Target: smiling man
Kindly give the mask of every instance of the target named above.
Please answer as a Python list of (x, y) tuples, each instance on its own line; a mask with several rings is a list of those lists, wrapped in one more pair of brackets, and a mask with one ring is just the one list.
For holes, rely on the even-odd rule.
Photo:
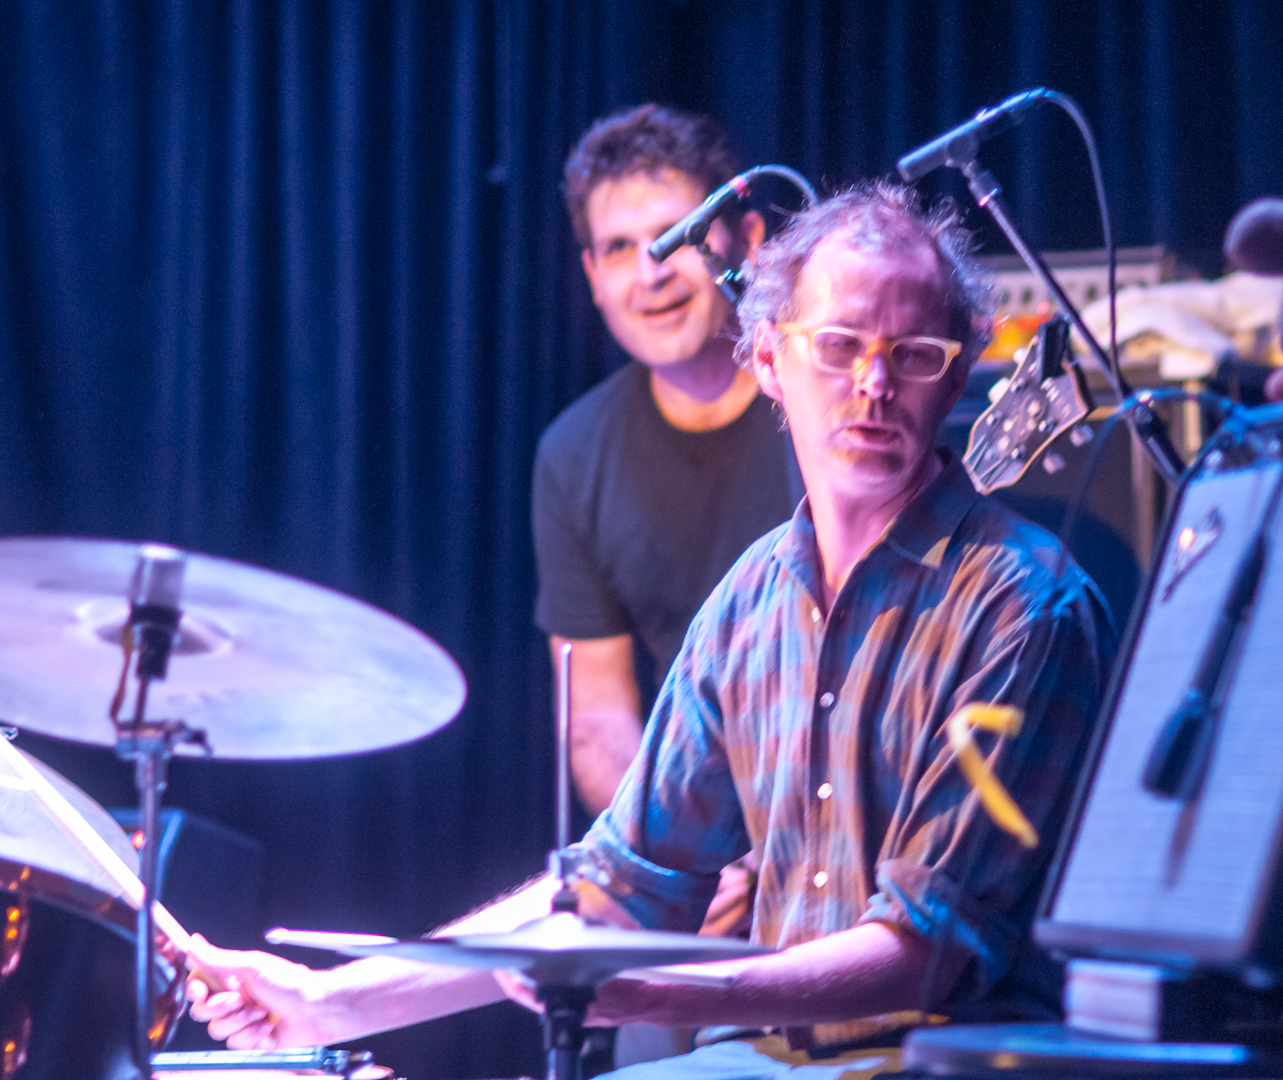
[[(614, 980), (599, 989), (595, 1020), (749, 1026), (760, 1031), (703, 1046), (689, 1055), (619, 1071), (635, 1080), (778, 1078), (797, 1065), (871, 1069), (870, 1052), (927, 1011), (970, 1020), (1050, 1018), (1059, 1008), (1058, 970), (1029, 940), (1035, 905), (1103, 690), (1114, 641), (1100, 594), (1052, 537), (974, 491), (958, 461), (935, 449), (935, 436), (985, 339), (986, 291), (968, 257), (970, 238), (950, 212), (924, 213), (908, 190), (877, 183), (840, 195), (804, 212), (761, 252), (759, 268), (740, 308), (741, 352), (763, 391), (784, 408), (808, 493), (790, 520), (752, 544), (712, 592), (690, 626), (621, 788), (580, 845), (581, 901), (588, 912), (629, 925), (690, 931), (699, 925), (724, 865), (752, 850), (762, 866), (751, 935), (776, 953), (717, 965), (729, 984), (715, 987)], [(237, 988), (192, 1008), (237, 1045), (336, 1040), (489, 1000), (498, 991), (477, 973), (362, 962), (318, 974), (272, 958), (221, 953), (198, 945), (198, 960)], [(1026, 716), (1017, 736), (982, 736), (982, 752), (1038, 834), (1032, 848), (992, 826), (960, 770), (946, 733), (947, 718), (973, 701), (1016, 705)], [(546, 912), (551, 884), (541, 879), (455, 929), (500, 929)], [(894, 1049), (872, 1055), (894, 1070)]]
[[(694, 248), (684, 247), (660, 264), (649, 257), (648, 245), (739, 171), (725, 135), (708, 119), (647, 104), (597, 122), (585, 135), (565, 165), (565, 197), (594, 301), (610, 331), (632, 361), (568, 408), (549, 428), (539, 444), (533, 484), (533, 519), (539, 577), (536, 622), (550, 636), (553, 658), (565, 639), (575, 644), (571, 702), (574, 721), (572, 764), (578, 797), (593, 817), (607, 806), (640, 743), (643, 718), (697, 608), (746, 546), (791, 514), (786, 436), (751, 373), (734, 363), (734, 314)], [(760, 215), (732, 213), (713, 223), (707, 243), (733, 266), (754, 255), (764, 233)]]

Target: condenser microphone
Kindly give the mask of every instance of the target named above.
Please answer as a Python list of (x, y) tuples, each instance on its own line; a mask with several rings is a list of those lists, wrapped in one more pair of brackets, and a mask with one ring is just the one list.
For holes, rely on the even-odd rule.
[(957, 167), (976, 158), (980, 143), (1010, 128), (1023, 119), (1022, 113), (1030, 107), (1047, 99), (1051, 93), (1044, 87), (1038, 87), (1013, 96), (993, 108), (984, 109), (967, 121), (899, 159), (897, 167), (903, 181), (910, 183), (942, 166)]
[(136, 674), (141, 678), (164, 679), (171, 650), (178, 631), (181, 614), (180, 606), (186, 559), (186, 553), (165, 545), (144, 543), (139, 549), (129, 591), (130, 611), (129, 623), (137, 630), (139, 655)]

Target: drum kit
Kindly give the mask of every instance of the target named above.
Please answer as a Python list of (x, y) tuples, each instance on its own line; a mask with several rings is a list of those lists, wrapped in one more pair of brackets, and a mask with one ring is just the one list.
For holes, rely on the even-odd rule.
[[(141, 809), (142, 857), (111, 816), (71, 783), (0, 738), (0, 879), (8, 894), (0, 935), (0, 1080), (80, 1080), (225, 1069), (361, 1075), (369, 1056), (332, 1051), (204, 1054), (159, 1054), (181, 1015), (186, 933), (155, 897), (157, 816), (168, 761), (175, 755), (266, 761), (326, 757), (390, 748), (425, 737), (454, 719), (466, 697), (464, 677), (447, 652), (416, 628), (354, 598), (278, 573), (162, 546), (79, 539), (0, 539), (0, 721), (19, 730), (105, 747), (134, 762)], [(763, 950), (738, 940), (623, 929), (590, 923), (576, 912), (569, 841), (569, 647), (563, 654), (558, 720), (557, 847), (549, 866), (564, 883), (551, 913), (509, 933), (398, 941), (357, 935), (285, 935), (275, 940), (326, 947), (350, 955), (390, 952), (432, 963), (523, 972), (544, 1004), (550, 1078), (577, 1078), (584, 1018), (597, 986), (623, 971), (751, 955)], [(117, 1044), (115, 1058), (99, 1045), (72, 1062), (56, 1054), (67, 1018), (45, 1005), (32, 1009), (33, 948), (42, 928), (31, 920), (32, 904), (51, 913), (43, 928), (68, 915), (133, 938), (134, 1008), (122, 1010), (122, 987), (95, 987), (91, 978), (75, 980), (99, 994), (90, 1008), (123, 1013), (116, 1023), (131, 1024), (133, 1069)], [(699, 982), (697, 972), (668, 969), (662, 978)]]

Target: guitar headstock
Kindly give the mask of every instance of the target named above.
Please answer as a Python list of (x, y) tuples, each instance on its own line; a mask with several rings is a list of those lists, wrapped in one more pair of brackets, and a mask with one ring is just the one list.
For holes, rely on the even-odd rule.
[(1014, 484), (1054, 439), (1089, 415), (1093, 405), (1085, 377), (1075, 361), (1069, 345), (1069, 324), (1059, 316), (1039, 327), (1038, 333), (999, 396), (973, 425), (963, 463), (976, 489), (983, 494)]

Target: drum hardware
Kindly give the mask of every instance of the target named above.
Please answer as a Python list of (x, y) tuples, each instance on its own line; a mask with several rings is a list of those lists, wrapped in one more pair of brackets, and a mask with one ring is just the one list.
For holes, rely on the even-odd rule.
[[(109, 747), (134, 763), (143, 837), (152, 838), (169, 758), (177, 752), (244, 760), (310, 758), (372, 750), (419, 739), (449, 722), (464, 704), (464, 679), (451, 658), (424, 634), (377, 609), (331, 590), (268, 571), (161, 546), (58, 538), (0, 540), (0, 714), (19, 728)], [(171, 1022), (166, 1008), (157, 1016), (148, 999), (146, 974), (154, 969), (155, 927), (183, 953), (188, 935), (161, 906), (150, 903), (156, 876), (156, 847), (144, 841), (141, 880), (82, 822), (70, 833), (96, 870), (97, 900), (114, 913), (120, 897), (138, 914), (135, 1058), (145, 1074), (152, 1047)], [(78, 816), (63, 802), (53, 819), (63, 829)], [(131, 719), (122, 720), (132, 671), (134, 679)], [(103, 710), (103, 689), (115, 685), (111, 706)], [(72, 877), (65, 889), (76, 893), (83, 884)], [(170, 672), (170, 655), (183, 658)]]
[[(107, 812), (58, 774), (0, 738), (0, 882), (1, 944), (13, 967), (0, 981), (0, 1080), (24, 1068), (23, 1077), (92, 1080), (116, 1071), (115, 1063), (128, 1058), (133, 1020), (132, 995), (118, 995), (115, 980), (133, 967), (132, 941), (141, 886), (133, 872), (139, 859), (127, 836)], [(160, 1027), (156, 1040), (162, 1043), (177, 1022), (183, 997), (181, 971), (164, 957), (158, 957), (151, 971), (152, 1013)], [(60, 1029), (65, 1016), (79, 1015), (74, 1032)]]
[[(375, 607), (335, 591), (279, 573), (187, 551), (182, 582), (182, 609), (167, 677), (148, 686), (147, 713), (154, 717), (181, 718), (193, 729), (207, 731), (212, 757), (222, 760), (293, 760), (361, 753), (413, 742), (445, 726), (463, 707), (466, 690), (461, 672), (445, 650), (416, 628)], [(123, 637), (130, 620), (130, 588), (140, 545), (78, 538), (4, 538), (0, 548), (0, 721), (24, 730), (115, 750), (119, 736), (103, 701), (120, 683)], [(181, 756), (205, 756), (201, 745), (180, 743), (173, 750)]]
[(30, 1006), (23, 1000), (15, 1010), (5, 1015), (0, 1025), (0, 1079), (9, 1080), (27, 1063), (33, 1027), (33, 1023)]
[[(18, 968), (29, 933), (30, 925), (29, 903), (24, 892), (11, 893), (4, 908), (3, 929), (0, 933), (0, 982), (7, 980)], [(30, 1006), (22, 1000), (17, 1009), (0, 1017), (0, 1080), (8, 1080), (26, 1063), (32, 1028)]]
[[(62, 792), (34, 764), (5, 740), (0, 739), (0, 758), (52, 822), (74, 845), (115, 894), (136, 910), (135, 1060), (143, 1046), (148, 1059), (153, 1045), (163, 1043), (181, 1015), (184, 1004), (181, 963), (168, 964), (172, 976), (165, 980), (165, 990), (157, 997), (153, 992), (154, 972), (158, 966), (155, 952), (157, 928), (173, 949), (186, 953), (188, 936), (179, 923), (158, 903), (146, 903), (154, 893), (155, 868), (153, 844), (152, 887), (148, 887), (124, 860), (81, 815)], [(159, 791), (144, 792), (144, 822), (147, 802), (152, 803), (152, 825), (144, 825), (144, 836), (155, 835), (155, 814)], [(142, 867), (146, 873), (148, 844), (143, 843)]]
[[(167, 765), (176, 745), (195, 745), (210, 753), (205, 733), (179, 720), (149, 720), (146, 715), (147, 698), (152, 682), (165, 680), (182, 613), (180, 603), (186, 558), (182, 551), (150, 543), (140, 548), (129, 591), (130, 614), (120, 637), (125, 660), (107, 713), (116, 728), (118, 757), (135, 763), (135, 783), (140, 802), (142, 892), (138, 908), (135, 973), (135, 1029), (134, 1058), (143, 1080), (151, 1080), (150, 1060), (155, 1040), (166, 1030), (165, 1018), (156, 1017), (152, 1003), (150, 979), (156, 948), (156, 922), (152, 902), (156, 895), (158, 864), (158, 813), (161, 794), (166, 786)], [(126, 700), (131, 663), (136, 681), (133, 720), (122, 722), (119, 714)]]
[[(0, 984), (15, 973), (20, 964), (30, 928), (30, 909), (25, 892), (11, 893), (4, 908), (3, 929), (0, 933)], [(0, 1017), (0, 1080), (9, 1080), (26, 1062), (32, 1027), (30, 1006), (22, 1000), (17, 1009)]]
[(511, 970), (523, 974), (535, 984), (537, 998), (545, 1005), (543, 1020), (547, 1058), (547, 1080), (580, 1080), (585, 1013), (594, 999), (596, 987), (620, 975), (658, 981), (727, 986), (730, 978), (684, 965), (743, 958), (773, 951), (741, 940), (682, 933), (626, 929), (596, 923), (578, 914), (578, 898), (572, 886), (579, 873), (575, 849), (569, 844), (570, 810), (571, 642), (560, 646), (556, 731), (556, 847), (549, 855), (550, 872), (561, 882), (549, 915), (532, 920), (507, 933), (466, 934), (405, 940), (369, 935), (273, 929), (266, 936), (269, 943), (325, 949), (356, 957), (389, 954), (423, 962), (487, 970)]
[(342, 1077), (346, 1080), (384, 1080), (391, 1075), (391, 1070), (376, 1066), (371, 1051), (328, 1050), (325, 1046), (280, 1051), (230, 1051), (161, 1052), (152, 1055), (152, 1067), (156, 1075), (171, 1078), (188, 1073), (200, 1074), (206, 1080), (213, 1074), (229, 1073), (233, 1080), (245, 1080), (249, 1072), (266, 1072), (269, 1077), (289, 1075), (318, 1075)]

